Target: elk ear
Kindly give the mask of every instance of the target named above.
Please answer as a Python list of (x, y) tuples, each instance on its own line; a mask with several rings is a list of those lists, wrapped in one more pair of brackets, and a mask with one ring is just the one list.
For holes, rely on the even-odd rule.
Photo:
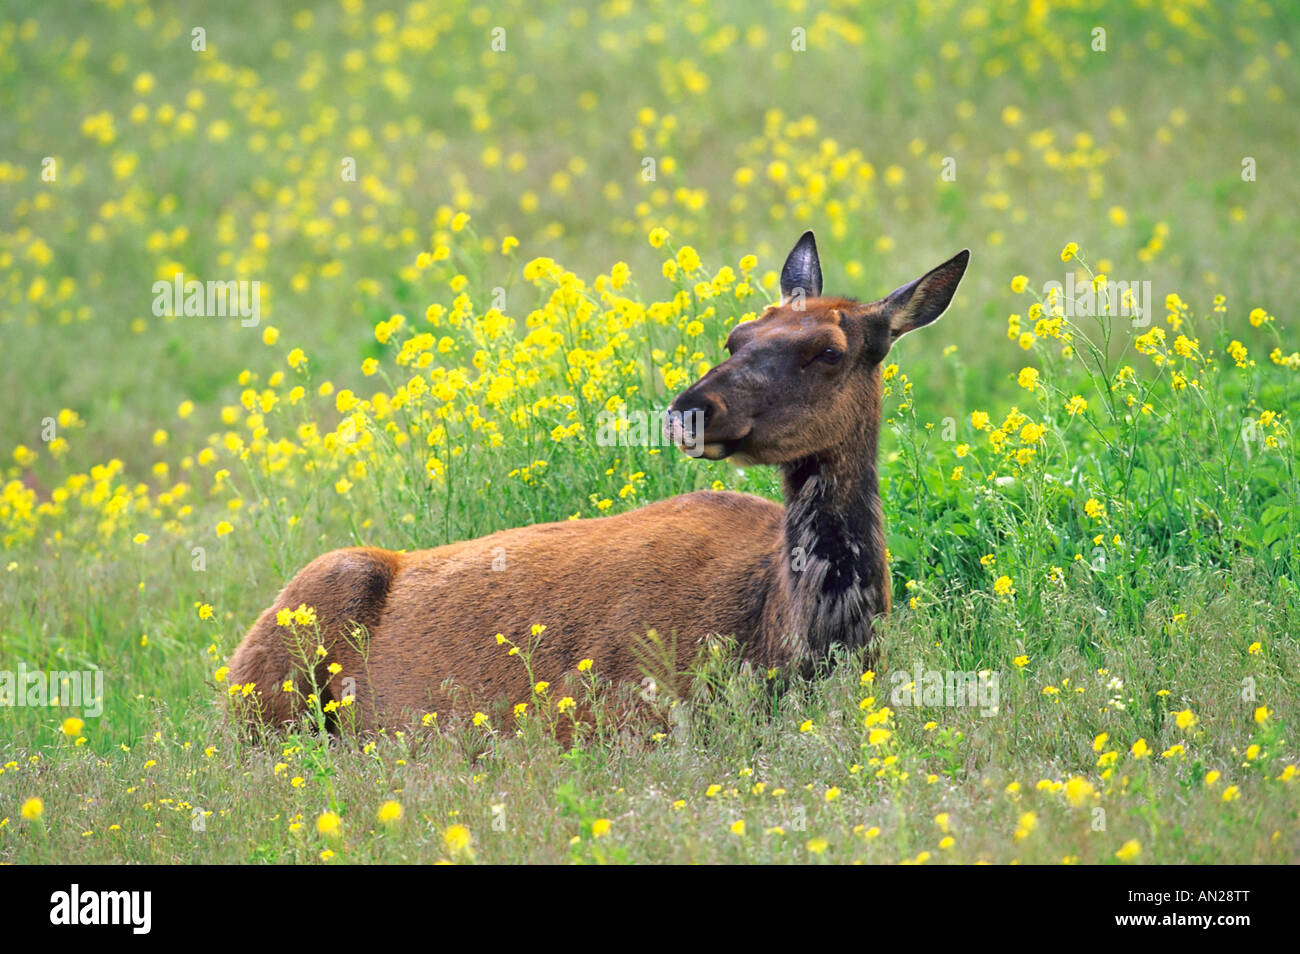
[(969, 249), (964, 249), (952, 258), (921, 277), (897, 289), (884, 299), (884, 313), (889, 318), (891, 339), (895, 339), (907, 332), (931, 323), (941, 316), (947, 308), (966, 269), (970, 256)]
[(811, 229), (803, 234), (788, 255), (780, 275), (781, 304), (789, 304), (792, 300), (819, 297), (822, 292), (822, 274), (814, 235)]

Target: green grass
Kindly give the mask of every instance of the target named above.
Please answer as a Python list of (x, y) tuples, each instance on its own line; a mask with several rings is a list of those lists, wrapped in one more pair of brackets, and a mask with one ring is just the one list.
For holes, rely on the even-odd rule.
[[(0, 862), (281, 862), (572, 861), (1297, 862), (1298, 482), (1292, 416), (1300, 388), (1292, 314), (1299, 167), (1286, 132), (1297, 94), (1295, 19), (1270, 8), (1066, 3), (1038, 18), (1031, 3), (989, 2), (899, 9), (599, 4), (585, 9), (329, 3), (301, 8), (228, 4), (199, 18), (174, 5), (64, 4), (0, 22), (0, 382), (8, 412), (0, 421), (0, 669), (104, 669), (104, 713), (0, 705)], [(713, 485), (780, 497), (775, 473), (595, 443), (596, 415), (610, 400), (653, 410), (720, 357), (727, 330), (767, 302), (785, 249), (808, 227), (817, 229), (828, 291), (875, 299), (967, 246), (973, 263), (950, 313), (893, 353), (880, 463), (896, 605), (875, 660), (839, 659), (827, 679), (777, 694), (722, 647), (701, 661), (694, 694), (658, 701), (662, 719), (611, 729), (615, 701), (592, 698), (602, 723), (570, 750), (548, 734), (545, 706), (510, 731), (439, 714), (444, 728), (376, 738), (241, 740), (229, 722), (221, 667), (258, 612), (312, 555), (354, 543), (414, 549), (544, 520), (616, 511)], [(188, 277), (261, 281), (264, 322), (153, 316), (151, 283), (179, 266)], [(1053, 327), (1041, 287), (1069, 272), (1153, 283), (1153, 324), (1084, 315)], [(898, 700), (899, 673), (996, 672), (998, 710)], [(704, 262), (688, 279), (662, 266), (686, 245)], [(388, 799), (402, 804), (400, 822), (376, 821)], [(325, 811), (342, 817), (337, 835), (316, 830)], [(1107, 28), (1107, 52), (1088, 49), (1096, 25)], [(206, 29), (207, 53), (189, 49), (193, 26)], [(357, 159), (358, 182), (339, 176), (341, 157)], [(494, 26), (506, 28), (507, 51), (490, 52)], [(498, 287), (507, 321), (489, 331)], [(807, 30), (807, 51), (790, 50), (793, 28)]]

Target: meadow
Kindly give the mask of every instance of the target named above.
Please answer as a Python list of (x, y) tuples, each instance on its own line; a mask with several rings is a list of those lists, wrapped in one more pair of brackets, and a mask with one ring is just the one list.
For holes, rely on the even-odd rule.
[[(438, 863), (1295, 863), (1300, 860), (1300, 587), (1300, 489), (1293, 410), (1300, 395), (1300, 336), (1294, 319), (1300, 171), (1295, 145), (1297, 12), (1293, 3), (1146, 1), (712, 2), (193, 4), (113, 1), (4, 7), (0, 44), (0, 673), (102, 671), (102, 693), (30, 704), (0, 678), (0, 863)], [(775, 300), (782, 257), (807, 228), (816, 229), (828, 291), (874, 300), (968, 246), (973, 260), (950, 311), (890, 354), (880, 464), (895, 604), (874, 659), (842, 655), (827, 678), (777, 694), (720, 639), (704, 649), (691, 693), (656, 698), (662, 720), (618, 728), (599, 672), (578, 673), (579, 700), (541, 685), (502, 714), (428, 713), (417, 731), (322, 738), (315, 719), (282, 737), (246, 739), (228, 716), (247, 688), (229, 683), (228, 656), (281, 586), (314, 555), (345, 545), (423, 548), (541, 521), (601, 516), (698, 488), (781, 496), (775, 470), (690, 459), (656, 441), (600, 440), (605, 414), (653, 414), (722, 357), (727, 333)], [(259, 283), (257, 316), (202, 316), (158, 301), (175, 280)], [(953, 673), (982, 674), (997, 696), (966, 705), (930, 688)], [(595, 714), (568, 747), (553, 732), (580, 708)]]

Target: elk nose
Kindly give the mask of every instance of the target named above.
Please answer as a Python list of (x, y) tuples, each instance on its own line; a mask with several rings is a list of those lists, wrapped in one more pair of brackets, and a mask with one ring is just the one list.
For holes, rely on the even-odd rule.
[(690, 441), (698, 438), (710, 422), (718, 417), (723, 411), (721, 401), (712, 395), (702, 394), (693, 394), (689, 391), (678, 396), (670, 407), (665, 429), (668, 436), (676, 442)]
[(691, 395), (688, 391), (672, 403), (671, 411), (680, 416), (684, 427), (688, 430), (697, 427), (702, 429), (719, 416), (723, 410), (722, 402), (712, 394)]

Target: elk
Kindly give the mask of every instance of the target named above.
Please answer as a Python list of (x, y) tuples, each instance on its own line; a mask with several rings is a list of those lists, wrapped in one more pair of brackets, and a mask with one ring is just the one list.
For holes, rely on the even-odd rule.
[[(425, 712), (463, 711), (467, 701), (514, 703), (532, 698), (529, 674), (495, 637), (530, 647), (531, 678), (556, 684), (588, 657), (598, 674), (616, 684), (643, 680), (645, 666), (635, 647), (651, 630), (667, 638), (678, 673), (687, 673), (703, 640), (717, 634), (734, 639), (743, 658), (758, 666), (806, 670), (838, 647), (868, 646), (891, 603), (877, 471), (877, 442), (882, 410), (882, 362), (899, 336), (935, 321), (947, 309), (969, 261), (968, 249), (874, 303), (824, 296), (815, 236), (807, 231), (791, 250), (780, 275), (781, 301), (731, 331), (726, 346), (730, 355), (674, 399), (668, 411), (667, 437), (709, 459), (777, 466), (783, 477), (784, 504), (737, 492), (697, 491), (608, 517), (533, 525), (413, 553), (355, 546), (320, 555), (296, 575), (248, 632), (229, 663), (229, 679), (240, 686), (252, 683), (252, 723), (275, 726), (302, 715), (302, 693), (280, 691), (286, 678), (302, 687), (309, 664), (324, 697), (337, 698), (346, 678), (365, 728), (409, 726)], [(320, 651), (304, 655), (276, 614), (303, 605), (314, 609)], [(494, 572), (493, 558), (504, 551), (508, 569)], [(547, 627), (534, 640), (534, 623)]]

